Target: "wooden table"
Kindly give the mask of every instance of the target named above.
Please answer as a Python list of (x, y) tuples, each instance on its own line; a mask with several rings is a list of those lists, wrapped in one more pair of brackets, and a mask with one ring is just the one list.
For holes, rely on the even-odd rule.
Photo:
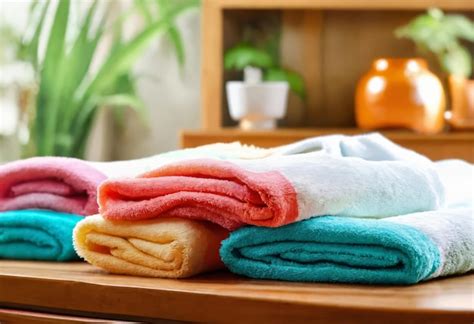
[(25, 316), (24, 309), (45, 316), (63, 316), (130, 320), (148, 320), (157, 318), (176, 321), (287, 323), (303, 322), (324, 323), (474, 323), (474, 274), (433, 281), (409, 287), (292, 283), (244, 279), (226, 272), (218, 272), (183, 280), (156, 279), (113, 275), (107, 274), (85, 263), (59, 263), (0, 261), (0, 309), (0, 322), (15, 313)]

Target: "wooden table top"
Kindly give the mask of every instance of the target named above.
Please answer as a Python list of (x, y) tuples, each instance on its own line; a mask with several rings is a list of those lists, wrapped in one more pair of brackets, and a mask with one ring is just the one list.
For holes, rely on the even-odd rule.
[(295, 283), (246, 279), (226, 272), (218, 272), (180, 280), (133, 277), (107, 274), (85, 263), (56, 263), (11, 261), (1, 260), (0, 265), (0, 307), (55, 311), (66, 314), (98, 316), (140, 320), (154, 318), (185, 321), (216, 322), (261, 322), (269, 319), (273, 322), (302, 322), (310, 320), (317, 323), (335, 322), (339, 321), (355, 323), (380, 323), (382, 319), (386, 322), (472, 323), (474, 319), (474, 274), (436, 280), (407, 287)]

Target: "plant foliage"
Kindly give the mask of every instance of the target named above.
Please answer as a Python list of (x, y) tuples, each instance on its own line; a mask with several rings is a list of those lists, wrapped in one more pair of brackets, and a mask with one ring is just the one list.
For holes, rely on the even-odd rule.
[[(59, 0), (56, 8), (50, 8), (51, 1), (35, 1), (31, 10), (32, 31), (29, 37), (24, 39), (20, 53), (36, 67), (39, 88), (37, 95), (35, 116), (32, 127), (32, 138), (35, 156), (56, 155), (76, 157), (83, 157), (89, 133), (95, 116), (102, 106), (121, 107), (127, 106), (135, 109), (145, 121), (145, 108), (135, 91), (134, 79), (131, 73), (132, 66), (136, 61), (161, 32), (169, 35), (175, 44), (180, 62), (184, 62), (184, 52), (181, 39), (174, 25), (176, 17), (194, 5), (179, 1), (179, 5), (168, 6), (159, 17), (151, 17), (144, 28), (129, 40), (124, 41), (121, 34), (122, 26), (130, 15), (123, 15), (110, 24), (106, 24), (106, 10), (98, 10), (99, 1), (95, 0), (80, 21), (80, 27), (77, 32), (73, 31), (69, 17), (73, 11), (70, 0)], [(115, 35), (104, 59), (98, 59), (98, 46), (106, 35)], [(39, 49), (40, 37), (46, 37), (46, 50), (42, 58)], [(45, 17), (49, 11), (54, 13), (52, 25), (48, 28)], [(150, 1), (137, 1), (132, 10), (140, 9), (143, 4)], [(98, 66), (91, 68), (92, 62)]]
[(468, 77), (472, 72), (473, 67), (472, 59), (472, 55), (467, 48), (463, 45), (462, 41), (474, 42), (474, 23), (464, 16), (452, 14), (448, 15), (444, 14), (441, 10), (434, 8), (428, 10), (427, 13), (419, 16), (414, 19), (408, 24), (399, 28), (395, 32), (396, 36), (411, 39), (420, 49), (431, 52), (435, 54), (442, 68), (448, 73)]
[(288, 82), (290, 89), (301, 98), (304, 99), (306, 95), (304, 80), (300, 74), (280, 67), (278, 62), (273, 57), (276, 55), (271, 55), (269, 51), (259, 48), (247, 43), (241, 43), (227, 50), (224, 57), (224, 65), (226, 69), (243, 70), (246, 66), (251, 66), (263, 69), (264, 71), (264, 80), (269, 81), (284, 81)]

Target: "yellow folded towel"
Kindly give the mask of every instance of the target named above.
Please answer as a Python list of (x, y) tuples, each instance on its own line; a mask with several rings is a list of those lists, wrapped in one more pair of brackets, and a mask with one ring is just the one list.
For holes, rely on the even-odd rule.
[(200, 273), (223, 268), (219, 255), (220, 242), (228, 236), (228, 231), (212, 223), (176, 218), (163, 218), (140, 221), (111, 221), (103, 219), (100, 215), (94, 215), (86, 218), (78, 223), (74, 230), (74, 245), (78, 254), (90, 263), (112, 273), (155, 277), (178, 278), (188, 277)]

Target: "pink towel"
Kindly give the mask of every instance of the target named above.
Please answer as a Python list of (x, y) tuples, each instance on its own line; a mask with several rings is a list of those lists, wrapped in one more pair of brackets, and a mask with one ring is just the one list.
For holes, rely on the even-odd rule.
[(293, 222), (298, 217), (298, 212), (296, 192), (290, 182), (277, 171), (259, 172), (252, 172), (225, 161), (198, 159), (167, 165), (136, 178), (122, 179), (110, 179), (104, 182), (99, 188), (99, 199), (100, 211), (104, 218), (112, 220), (138, 220), (164, 216), (169, 217), (183, 217), (209, 220), (227, 229), (232, 230), (247, 224), (276, 227)]
[(104, 174), (85, 162), (77, 159), (56, 157), (37, 157), (13, 162), (0, 166), (0, 211), (23, 209), (49, 209), (62, 212), (83, 215), (91, 215), (98, 212), (97, 197), (97, 186), (107, 178)]

